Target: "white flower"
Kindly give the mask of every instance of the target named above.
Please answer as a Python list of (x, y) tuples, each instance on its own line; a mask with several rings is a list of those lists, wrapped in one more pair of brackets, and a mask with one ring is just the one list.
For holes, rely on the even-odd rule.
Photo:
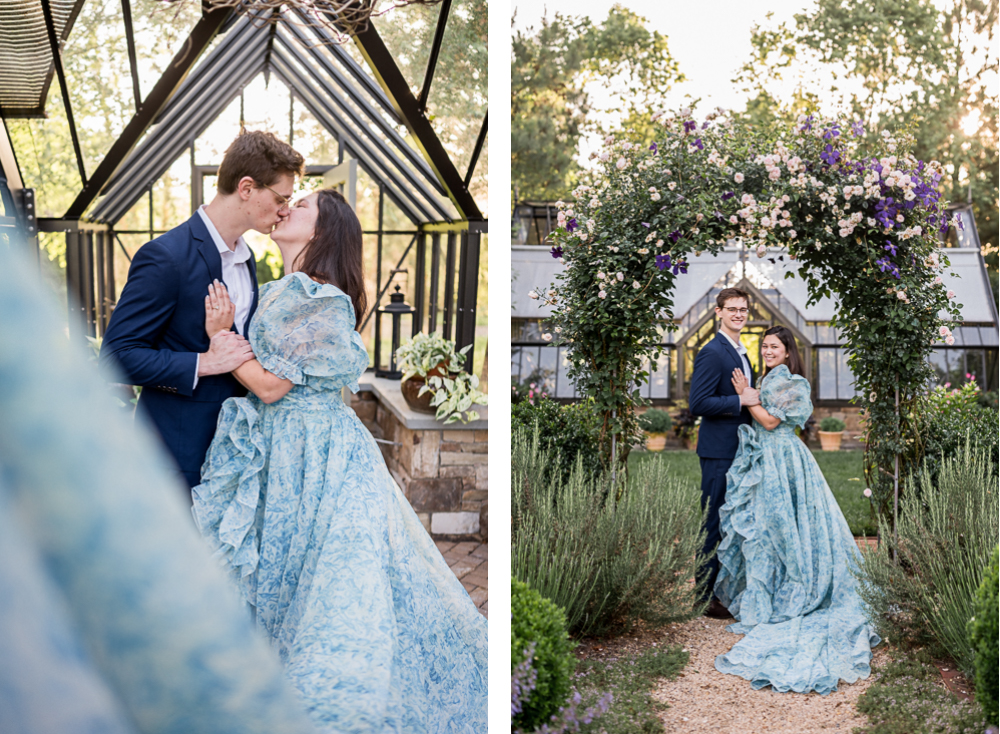
[(616, 163), (616, 167), (620, 170), (624, 168), (627, 164), (626, 160), (623, 158), (619, 158)]
[(870, 395), (869, 399), (872, 404), (876, 401), (876, 396), (877, 398), (876, 392), (872, 391)]
[(742, 183), (744, 180), (744, 175), (741, 173), (736, 173), (734, 177), (735, 182), (738, 183)]
[(641, 284), (637, 281), (633, 281), (633, 285), (632, 283), (633, 288), (637, 290), (641, 288)]
[(597, 277), (599, 280), (603, 280), (606, 277), (604, 272), (599, 272), (597, 273)]
[(950, 335), (951, 333), (950, 329), (947, 327), (942, 325), (939, 329), (939, 335), (943, 337)]
[(661, 198), (661, 194), (657, 193), (653, 193), (650, 197), (652, 201), (659, 201)]
[(604, 299), (605, 299), (607, 295), (606, 291), (602, 290), (598, 293), (599, 298)]
[(788, 235), (791, 238), (796, 238), (797, 234), (796, 230), (792, 229), (794, 230), (789, 230)]
[(756, 253), (759, 258), (763, 258), (766, 254), (767, 250), (766, 245), (761, 244), (757, 248)]
[(616, 277), (618, 281), (623, 281), (624, 277), (624, 275), (622, 272), (618, 272), (615, 277)]
[(949, 336), (945, 338), (945, 343), (950, 346), (955, 344), (955, 339), (953, 336), (949, 335)]
[(735, 215), (731, 215), (729, 219), (730, 223), (734, 225), (738, 223), (738, 217)]
[(609, 154), (606, 150), (600, 154), (599, 159), (603, 162), (605, 162), (609, 160)]
[(614, 137), (609, 135), (604, 139), (604, 143), (605, 145), (609, 145), (614, 141)]
[(553, 338), (551, 334), (545, 333), (547, 334), (542, 334), (542, 339), (547, 342), (552, 340), (552, 338)]
[(675, 182), (671, 182), (669, 183), (668, 184), (668, 189), (672, 191), (675, 189), (677, 184)]
[(950, 300), (951, 299), (955, 298), (956, 294), (954, 290), (950, 290), (947, 292), (947, 296)]
[(638, 250), (637, 249), (638, 254), (643, 255), (645, 255), (649, 253), (649, 252), (648, 248), (642, 248)]
[(870, 497), (872, 496), (872, 492), (870, 488), (866, 488), (863, 492), (864, 497)]
[(899, 300), (907, 301), (907, 296), (905, 292), (901, 290), (897, 292), (897, 296)]

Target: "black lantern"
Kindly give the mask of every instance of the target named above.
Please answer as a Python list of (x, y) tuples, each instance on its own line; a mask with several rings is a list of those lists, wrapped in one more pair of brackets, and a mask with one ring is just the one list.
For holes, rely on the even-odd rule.
[[(403, 315), (409, 315), (412, 320), (415, 309), (404, 301), (404, 295), (400, 290), (400, 285), (395, 285), (395, 291), (390, 296), (390, 302), (387, 306), (377, 309), (377, 317), (375, 325), (375, 376), (398, 380), (402, 378), (402, 372), (398, 369), (396, 359), (396, 350), (400, 347), (401, 325)], [(390, 314), (392, 319), (391, 353), (388, 366), (383, 366), (381, 359), (381, 319), (384, 314)]]

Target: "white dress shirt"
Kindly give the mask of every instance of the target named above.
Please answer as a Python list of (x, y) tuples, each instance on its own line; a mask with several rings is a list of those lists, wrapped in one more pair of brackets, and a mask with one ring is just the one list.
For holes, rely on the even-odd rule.
[(736, 342), (723, 331), (721, 329), (718, 333), (728, 341), (739, 354), (743, 367), (743, 373), (747, 380), (749, 387), (753, 387), (753, 381), (752, 374), (747, 357), (747, 350), (741, 342)]
[[(227, 287), (229, 295), (235, 306), (234, 324), (238, 333), (245, 336), (246, 321), (253, 301), (253, 283), (246, 262), (250, 259), (251, 253), (249, 248), (242, 236), (238, 238), (235, 249), (231, 250), (221, 237), (213, 223), (205, 211), (205, 204), (197, 210), (220, 254), (222, 266), (222, 281)], [(198, 364), (200, 364), (200, 355), (197, 356), (194, 388), (198, 382)]]

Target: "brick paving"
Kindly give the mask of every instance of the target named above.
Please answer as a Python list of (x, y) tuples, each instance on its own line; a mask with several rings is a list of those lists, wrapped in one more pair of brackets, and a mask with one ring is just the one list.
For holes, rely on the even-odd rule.
[(488, 618), (488, 544), (475, 542), (452, 542), (438, 540), (435, 544), (452, 570), (461, 582), (480, 612)]

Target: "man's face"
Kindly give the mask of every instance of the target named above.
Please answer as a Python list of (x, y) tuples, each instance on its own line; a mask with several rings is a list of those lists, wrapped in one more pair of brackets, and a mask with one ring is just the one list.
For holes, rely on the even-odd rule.
[(260, 181), (252, 190), (248, 201), (252, 223), (251, 228), (263, 234), (269, 234), (276, 225), (289, 215), (289, 201), (293, 195), (295, 179), (292, 174), (283, 174), (272, 183), (266, 186)]
[(717, 306), (714, 310), (728, 331), (739, 332), (746, 323), (748, 316), (748, 304), (746, 299), (742, 298), (732, 298), (727, 300), (721, 308)]

